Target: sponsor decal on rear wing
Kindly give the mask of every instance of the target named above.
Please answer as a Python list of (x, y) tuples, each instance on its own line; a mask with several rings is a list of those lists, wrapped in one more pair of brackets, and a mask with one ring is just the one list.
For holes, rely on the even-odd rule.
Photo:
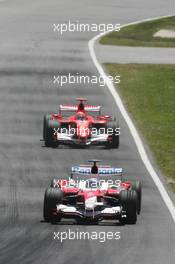
[[(122, 168), (108, 167), (98, 167), (98, 174), (101, 175), (117, 175), (122, 174), (123, 170)], [(91, 167), (89, 166), (73, 166), (71, 169), (72, 174), (73, 173), (82, 174), (91, 174)]]
[(90, 106), (85, 106), (84, 110), (85, 108), (85, 111), (97, 112), (100, 112), (101, 110), (101, 106), (92, 106), (88, 105)]
[[(72, 105), (73, 106), (65, 105), (60, 105), (59, 108), (60, 111), (73, 111), (73, 112), (78, 110), (78, 106), (74, 105), (76, 106)], [(101, 106), (94, 106), (88, 105), (84, 107), (85, 112), (86, 111), (93, 112), (100, 112), (101, 110)]]

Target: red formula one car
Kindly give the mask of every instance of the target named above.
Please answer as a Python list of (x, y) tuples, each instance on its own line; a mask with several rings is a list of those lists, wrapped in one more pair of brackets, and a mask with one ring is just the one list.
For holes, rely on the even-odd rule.
[[(93, 144), (97, 145), (102, 144), (110, 148), (119, 148), (119, 126), (110, 115), (101, 115), (101, 106), (93, 106), (85, 104), (86, 98), (77, 98), (80, 104), (76, 105), (60, 105), (58, 114), (45, 115), (43, 123), (43, 137), (46, 146), (51, 147), (56, 147), (60, 144), (72, 144), (82, 146), (87, 146)], [(73, 116), (70, 112), (74, 112)], [(66, 117), (66, 112), (68, 114)]]
[(94, 164), (91, 166), (84, 165), (72, 167), (71, 177), (68, 179), (53, 179), (49, 187), (45, 190), (43, 213), (45, 222), (58, 222), (62, 219), (69, 218), (77, 220), (79, 222), (94, 222), (96, 223), (102, 220), (117, 220), (123, 224), (127, 223), (131, 224), (135, 224), (137, 220), (137, 215), (140, 214), (141, 208), (141, 197), (142, 193), (140, 181), (131, 182), (131, 181), (122, 181), (122, 168), (115, 168), (108, 166), (97, 166), (97, 160), (90, 160)]

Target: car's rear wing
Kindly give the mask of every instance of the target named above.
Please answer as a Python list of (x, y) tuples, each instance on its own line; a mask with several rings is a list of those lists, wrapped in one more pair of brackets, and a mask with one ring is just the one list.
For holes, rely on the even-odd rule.
[[(109, 176), (107, 175), (120, 176), (118, 175), (122, 176), (123, 169), (121, 168), (112, 167), (108, 166), (98, 166), (98, 175), (102, 175)], [(82, 174), (86, 175), (89, 175), (93, 173), (91, 171), (92, 167), (90, 166), (82, 165), (80, 166), (74, 166), (71, 168), (71, 172), (74, 173), (84, 175)]]
[[(74, 112), (78, 111), (78, 106), (76, 105), (60, 105), (59, 107), (59, 111), (60, 113), (64, 111)], [(84, 110), (88, 112), (96, 112), (101, 113), (101, 106), (86, 105), (85, 107), (84, 105)]]

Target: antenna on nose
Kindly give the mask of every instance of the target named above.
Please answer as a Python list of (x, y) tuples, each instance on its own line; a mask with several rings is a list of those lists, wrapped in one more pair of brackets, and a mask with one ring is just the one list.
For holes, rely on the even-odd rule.
[(98, 174), (98, 168), (97, 163), (101, 162), (101, 160), (94, 159), (90, 159), (89, 161), (88, 159), (88, 162), (93, 163), (91, 169), (91, 174)]

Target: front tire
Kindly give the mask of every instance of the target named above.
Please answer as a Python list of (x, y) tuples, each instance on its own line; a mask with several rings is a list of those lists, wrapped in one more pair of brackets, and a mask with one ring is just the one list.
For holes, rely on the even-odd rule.
[(132, 190), (123, 190), (120, 192), (119, 199), (119, 200), (123, 209), (126, 213), (126, 218), (125, 222), (129, 224), (135, 224), (137, 220), (137, 195), (136, 191)]
[(46, 147), (56, 147), (58, 146), (58, 142), (54, 140), (54, 136), (55, 130), (57, 130), (59, 127), (59, 122), (54, 120), (46, 120), (45, 133), (45, 143)]
[(134, 181), (132, 184), (132, 185), (131, 189), (136, 191), (138, 200), (137, 203), (137, 213), (140, 214), (141, 210), (142, 193), (142, 189), (141, 182), (139, 181)]
[(43, 137), (44, 141), (46, 137), (46, 128), (48, 120), (52, 120), (52, 115), (48, 114), (46, 114), (45, 116), (44, 114), (43, 123)]
[(46, 222), (52, 222), (52, 211), (55, 207), (56, 209), (56, 205), (62, 202), (63, 196), (63, 191), (62, 193), (61, 189), (53, 188), (47, 188), (45, 192), (44, 199), (43, 213), (43, 217)]
[(113, 131), (111, 136), (110, 137), (110, 142), (108, 143), (108, 147), (111, 148), (119, 148), (119, 143), (120, 145), (119, 138), (119, 125), (115, 122), (111, 122), (107, 125), (109, 126), (107, 127), (111, 129), (112, 127), (112, 131)]

